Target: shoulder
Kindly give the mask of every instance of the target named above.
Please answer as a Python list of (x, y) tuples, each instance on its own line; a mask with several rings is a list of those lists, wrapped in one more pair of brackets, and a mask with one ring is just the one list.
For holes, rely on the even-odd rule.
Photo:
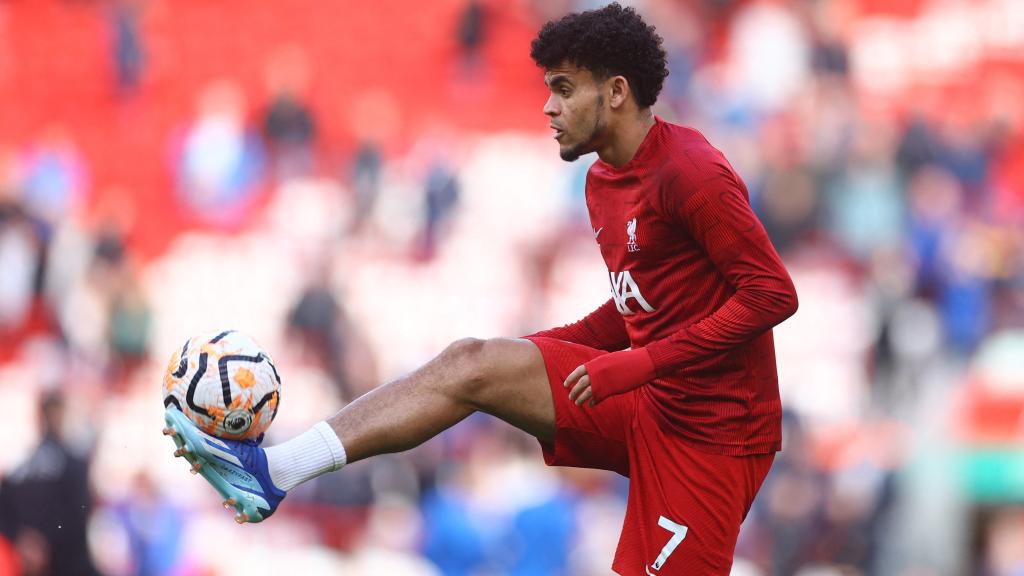
[(748, 196), (745, 187), (721, 151), (715, 147), (698, 131), (691, 128), (665, 123), (666, 129), (663, 138), (664, 143), (657, 194), (654, 200), (655, 208), (667, 214), (689, 213), (701, 206), (714, 203), (713, 199), (726, 195)]
[(701, 132), (693, 128), (664, 122), (664, 130), (662, 155), (663, 166), (660, 176), (665, 185), (679, 184), (700, 185), (719, 178), (734, 178), (735, 173), (722, 152), (711, 144)]

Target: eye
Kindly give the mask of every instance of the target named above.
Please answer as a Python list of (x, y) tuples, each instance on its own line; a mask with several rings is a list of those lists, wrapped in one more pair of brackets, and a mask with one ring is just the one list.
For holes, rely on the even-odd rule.
[(570, 90), (567, 88), (562, 88), (559, 90), (559, 94), (563, 97), (568, 97), (570, 94)]

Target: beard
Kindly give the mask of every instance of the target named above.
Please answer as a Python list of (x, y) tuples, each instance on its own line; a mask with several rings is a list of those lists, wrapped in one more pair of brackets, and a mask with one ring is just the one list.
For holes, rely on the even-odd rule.
[(558, 151), (558, 155), (566, 162), (574, 162), (580, 159), (581, 156), (594, 152), (594, 150), (588, 146), (590, 142), (586, 141), (567, 149)]
[(604, 119), (603, 96), (599, 94), (597, 97), (594, 120), (588, 134), (584, 137), (576, 144), (560, 150), (560, 156), (562, 160), (569, 162), (573, 162), (583, 155), (593, 152), (597, 149), (597, 143), (605, 133), (606, 129), (606, 123)]
[(583, 155), (589, 153), (584, 143), (580, 143), (568, 149), (560, 150), (560, 156), (562, 160), (569, 162), (573, 162)]

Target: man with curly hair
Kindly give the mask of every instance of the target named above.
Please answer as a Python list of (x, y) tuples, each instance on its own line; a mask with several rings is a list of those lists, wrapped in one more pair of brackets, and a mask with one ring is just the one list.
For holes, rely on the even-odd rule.
[(359, 459), (413, 448), (477, 411), (487, 412), (539, 438), (547, 464), (612, 470), (630, 478), (627, 513), (612, 569), (623, 575), (728, 574), (740, 526), (781, 444), (781, 411), (771, 328), (796, 312), (797, 300), (793, 284), (749, 203), (747, 189), (725, 158), (697, 131), (663, 121), (651, 112), (667, 73), (661, 37), (634, 10), (612, 4), (601, 9), (572, 14), (544, 26), (532, 44), (531, 55), (543, 72), (550, 95), (544, 107), (564, 159), (570, 162), (591, 151), (599, 156), (587, 174), (587, 203), (596, 241), (609, 270), (612, 298), (579, 322), (518, 339), (459, 340), (417, 371), (370, 392), (296, 438), (270, 448), (206, 437), (173, 408), (167, 412), (168, 429), (185, 455), (235, 508), (237, 521), (262, 521), (294, 485)]

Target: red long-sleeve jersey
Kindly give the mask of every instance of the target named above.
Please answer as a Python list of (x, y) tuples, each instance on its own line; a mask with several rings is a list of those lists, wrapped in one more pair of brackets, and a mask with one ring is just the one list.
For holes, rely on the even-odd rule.
[(587, 203), (596, 240), (609, 271), (613, 298), (578, 323), (536, 333), (609, 351), (631, 349), (606, 355), (586, 364), (594, 397), (599, 400), (643, 385), (640, 393), (653, 404), (665, 426), (686, 441), (717, 453), (739, 455), (773, 452), (781, 448), (781, 409), (771, 328), (796, 312), (797, 298), (794, 286), (766, 232), (750, 208), (747, 189), (725, 158), (697, 131), (665, 122), (658, 118), (631, 161), (619, 169), (599, 160), (589, 170), (586, 189)]

